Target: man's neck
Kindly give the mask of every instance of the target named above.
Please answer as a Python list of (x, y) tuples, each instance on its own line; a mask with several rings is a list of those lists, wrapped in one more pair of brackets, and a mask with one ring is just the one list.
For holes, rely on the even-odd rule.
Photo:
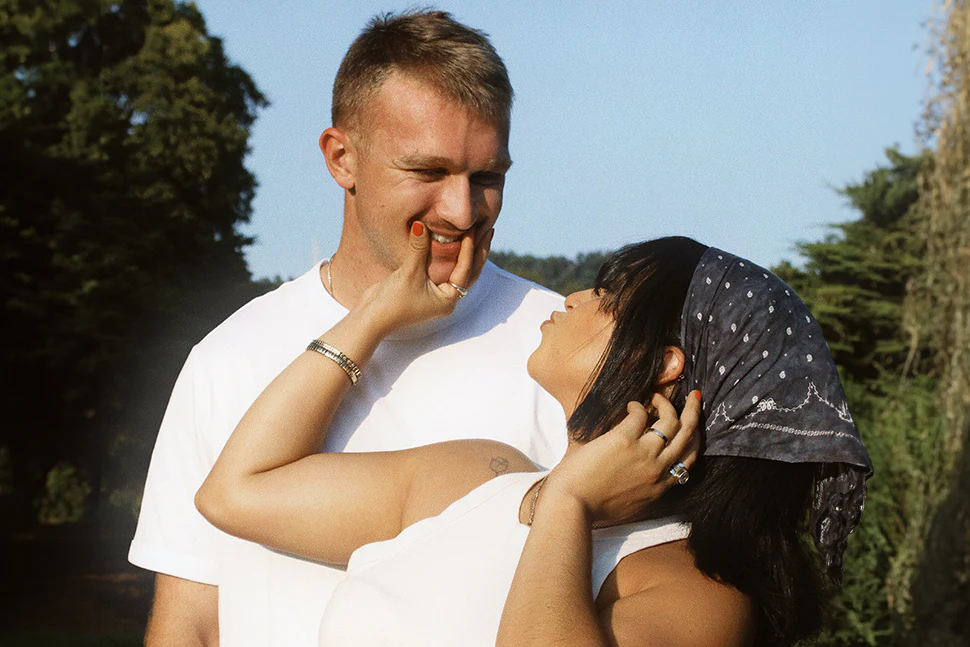
[(328, 263), (321, 266), (320, 271), (320, 279), (324, 287), (334, 300), (349, 310), (354, 308), (359, 302), (365, 291), (374, 284), (386, 278), (389, 274), (388, 270), (376, 263), (370, 262), (361, 262), (361, 255), (349, 250), (349, 246), (342, 241)]

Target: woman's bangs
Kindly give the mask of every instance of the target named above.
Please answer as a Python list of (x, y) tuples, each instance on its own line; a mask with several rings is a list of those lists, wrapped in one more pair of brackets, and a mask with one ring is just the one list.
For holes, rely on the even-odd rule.
[(608, 258), (598, 273), (594, 285), (595, 292), (602, 298), (601, 309), (618, 320), (626, 306), (634, 300), (640, 286), (644, 285), (655, 269), (655, 260), (646, 242), (622, 248)]

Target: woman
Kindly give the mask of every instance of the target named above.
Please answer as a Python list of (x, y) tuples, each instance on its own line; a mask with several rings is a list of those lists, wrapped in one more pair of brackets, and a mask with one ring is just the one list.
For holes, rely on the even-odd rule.
[[(241, 421), (196, 498), (200, 511), (218, 528), (252, 541), (328, 563), (348, 564), (348, 579), (337, 588), (321, 624), (321, 645), (549, 645), (718, 645), (789, 644), (819, 627), (821, 587), (814, 563), (799, 539), (814, 480), (818, 483), (811, 529), (831, 578), (837, 581), (846, 537), (859, 519), (869, 462), (847, 410), (835, 368), (816, 324), (801, 301), (775, 276), (738, 258), (683, 238), (661, 239), (626, 248), (606, 262), (593, 289), (574, 294), (542, 327), (542, 342), (529, 361), (529, 373), (562, 404), (568, 420), (570, 445), (560, 465), (545, 475), (515, 449), (493, 441), (457, 441), (397, 452), (318, 455), (335, 409), (385, 335), (397, 329), (449, 313), (485, 259), (488, 247), (475, 251), (467, 238), (450, 282), (437, 286), (426, 279), (427, 233), (414, 222), (409, 255), (402, 268), (367, 293), (361, 303), (270, 383)], [(697, 461), (699, 434), (693, 434), (702, 391), (707, 405), (704, 458)], [(686, 401), (681, 416), (670, 403)]]

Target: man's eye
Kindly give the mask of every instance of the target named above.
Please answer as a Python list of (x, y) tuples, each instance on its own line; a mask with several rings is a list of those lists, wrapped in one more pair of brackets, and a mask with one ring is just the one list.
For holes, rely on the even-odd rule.
[(417, 175), (423, 179), (430, 180), (434, 180), (439, 179), (445, 175), (446, 173), (444, 169), (426, 169), (421, 168), (417, 169), (409, 169), (411, 173)]
[(474, 183), (484, 186), (492, 186), (501, 185), (504, 181), (505, 177), (502, 173), (485, 172), (477, 173), (472, 176), (472, 179)]

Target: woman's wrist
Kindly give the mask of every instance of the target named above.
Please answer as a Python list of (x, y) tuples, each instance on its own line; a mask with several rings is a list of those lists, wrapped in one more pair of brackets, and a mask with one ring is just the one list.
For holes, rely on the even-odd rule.
[(400, 327), (388, 311), (388, 307), (377, 298), (368, 298), (364, 297), (346, 316), (345, 320), (350, 327), (366, 337), (380, 341)]
[(591, 528), (593, 522), (592, 513), (588, 503), (561, 479), (556, 479), (554, 470), (546, 479), (535, 503), (534, 519), (538, 519), (542, 516), (550, 516), (558, 520), (578, 518)]

